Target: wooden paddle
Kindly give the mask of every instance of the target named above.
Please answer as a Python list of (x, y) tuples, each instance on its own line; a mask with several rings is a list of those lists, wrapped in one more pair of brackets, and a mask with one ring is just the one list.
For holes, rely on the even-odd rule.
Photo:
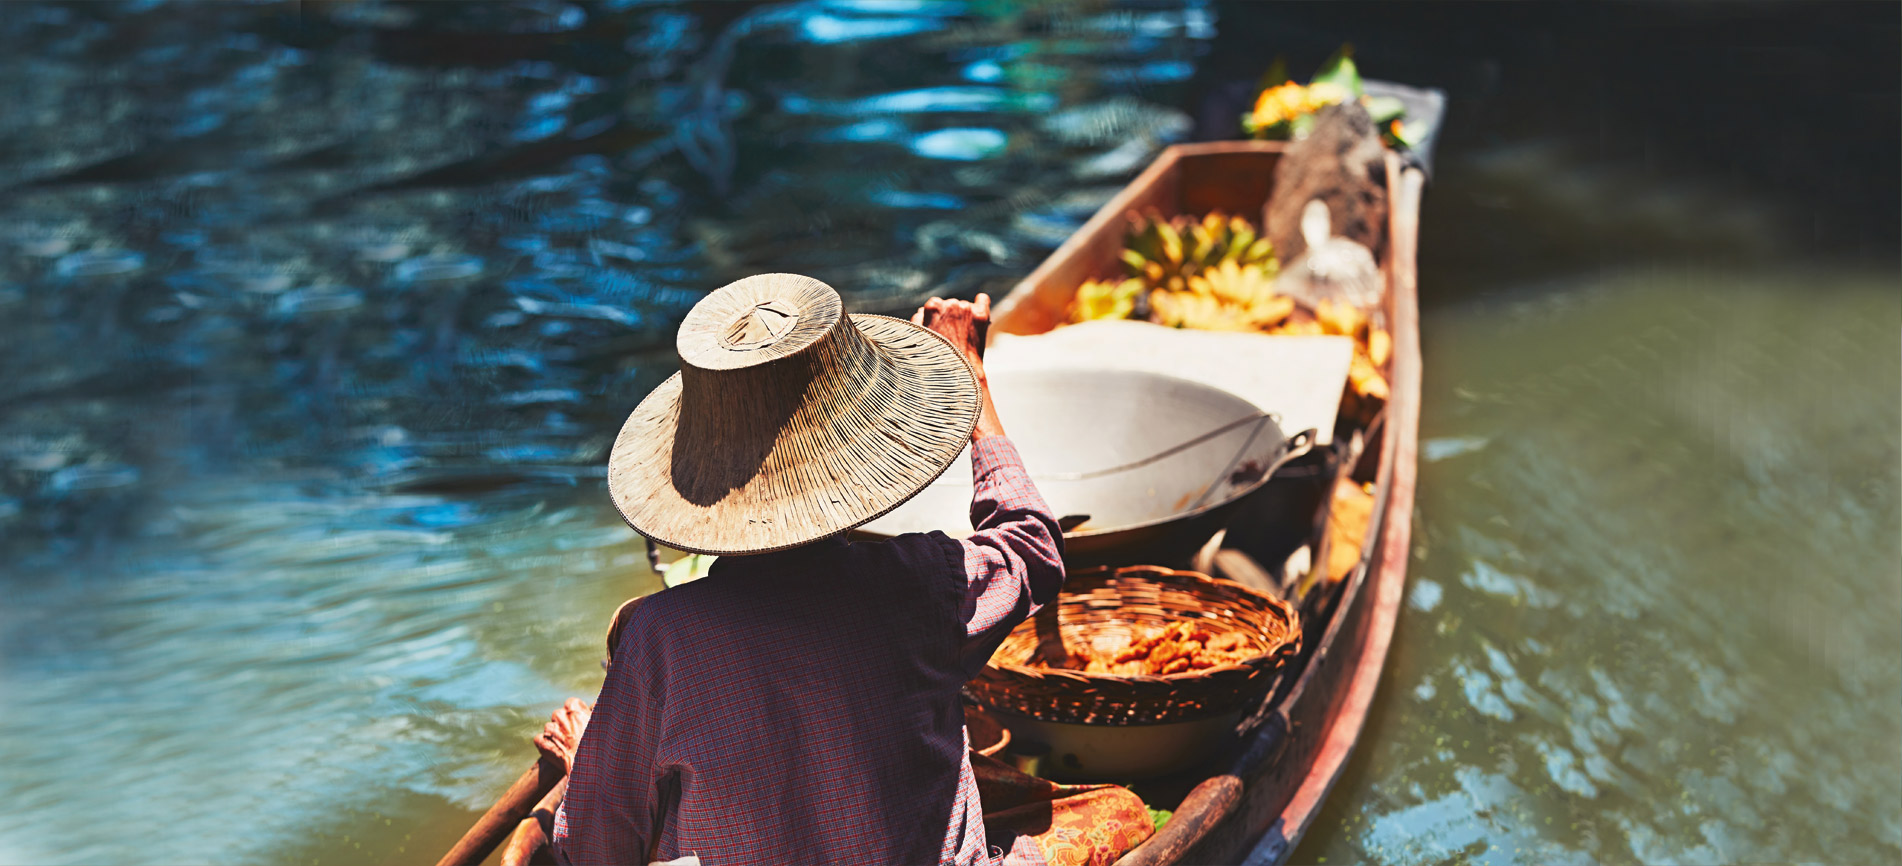
[[(560, 760), (545, 754), (518, 779), (437, 864), (437, 866), (477, 866), (533, 812), (537, 806), (564, 779), (565, 771)], [(607, 655), (611, 664), (627, 616), (643, 598), (637, 597), (623, 602), (612, 615), (606, 638)], [(650, 559), (653, 551), (650, 541)], [(559, 802), (558, 794), (553, 800)]]
[(503, 846), (498, 866), (526, 866), (537, 861), (537, 857), (547, 845), (555, 815), (565, 794), (567, 783), (566, 778), (538, 802), (531, 814), (522, 820)]
[(501, 797), (438, 862), (436, 866), (477, 866), (495, 849), (563, 778), (566, 773), (558, 759), (544, 755), (515, 781)]

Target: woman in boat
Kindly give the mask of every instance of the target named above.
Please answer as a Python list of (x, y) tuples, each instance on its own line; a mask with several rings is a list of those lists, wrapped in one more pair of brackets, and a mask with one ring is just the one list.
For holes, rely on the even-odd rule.
[[(1064, 577), (1060, 529), (1004, 433), (990, 398), (981, 357), (990, 304), (932, 299), (910, 321), (844, 314), (836, 292), (809, 277), (768, 275), (735, 282), (699, 302), (678, 336), (683, 373), (655, 390), (629, 418), (610, 457), (610, 490), (633, 528), (677, 548), (722, 554), (707, 576), (626, 606), (615, 625), (608, 676), (593, 709), (573, 698), (549, 722), (536, 745), (570, 765), (567, 795), (555, 818), (552, 839), (558, 859), (570, 863), (645, 863), (683, 858), (705, 864), (1107, 862), (1150, 834), (1142, 802), (1123, 789), (1060, 789), (970, 754), (959, 693), (1013, 627), (1056, 596)], [(970, 538), (918, 533), (876, 543), (848, 543), (841, 533), (907, 500), (945, 470), (969, 442), (975, 481)], [(1016, 827), (986, 830), (978, 778), (1002, 782)]]

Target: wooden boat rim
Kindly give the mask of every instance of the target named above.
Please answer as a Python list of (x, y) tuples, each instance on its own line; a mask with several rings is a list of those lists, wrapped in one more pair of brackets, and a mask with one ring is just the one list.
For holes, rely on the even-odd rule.
[[(1224, 825), (1241, 821), (1259, 826), (1222, 827), (1240, 838), (1249, 863), (1281, 862), (1292, 852), (1340, 776), (1364, 726), (1392, 638), (1406, 576), (1417, 465), (1417, 429), (1421, 394), (1417, 294), (1418, 216), (1425, 174), (1390, 152), (1387, 162), (1390, 240), (1387, 257), (1389, 327), (1395, 338), (1388, 405), (1379, 423), (1384, 427), (1372, 520), (1373, 538), (1361, 563), (1348, 578), (1326, 626), (1293, 687), (1267, 698), (1247, 736), (1247, 747), (1225, 773), (1209, 777), (1188, 794), (1163, 829), (1118, 861), (1121, 866), (1173, 863)], [(1066, 268), (1075, 276), (1075, 261), (1099, 234), (1112, 231), (1141, 198), (1190, 158), (1252, 153), (1282, 155), (1287, 145), (1272, 142), (1226, 141), (1171, 146), (1112, 198), (1001, 301), (993, 318), (1006, 323)], [(1250, 822), (1236, 812), (1254, 777), (1272, 765), (1288, 743), (1291, 713), (1302, 698), (1332, 701), (1318, 748), (1286, 805), (1267, 822)], [(1309, 687), (1330, 656), (1346, 654), (1356, 661), (1326, 694), (1309, 694)], [(1342, 644), (1342, 633), (1355, 616), (1368, 618), (1355, 643)], [(1025, 333), (1007, 326), (1002, 332)]]
[[(1425, 177), (1417, 167), (1400, 167), (1398, 158), (1390, 154), (1388, 175), (1397, 205), (1391, 211), (1389, 275), (1395, 345), (1387, 428), (1381, 471), (1386, 496), (1376, 497), (1374, 556), (1363, 561), (1346, 591), (1360, 595), (1370, 574), (1374, 582), (1368, 626), (1357, 664), (1347, 680), (1343, 703), (1332, 715), (1321, 752), (1281, 817), (1282, 838), (1267, 837), (1272, 825), (1250, 850), (1249, 862), (1282, 862), (1293, 852), (1341, 776), (1364, 727), (1384, 667), (1401, 603), (1411, 551), (1411, 534), (1417, 467), (1417, 442), (1421, 395), (1422, 365), (1419, 341), (1417, 283), (1418, 210)], [(1331, 629), (1344, 622), (1349, 597), (1344, 595)]]

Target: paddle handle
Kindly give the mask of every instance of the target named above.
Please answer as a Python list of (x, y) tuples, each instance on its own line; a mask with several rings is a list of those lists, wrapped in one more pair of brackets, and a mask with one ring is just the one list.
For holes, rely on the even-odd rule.
[(503, 846), (498, 866), (526, 866), (534, 861), (535, 857), (548, 844), (555, 813), (559, 808), (567, 787), (567, 778), (563, 780), (539, 801), (530, 815), (522, 820)]
[(438, 862), (436, 866), (477, 866), (495, 849), (557, 784), (566, 773), (557, 759), (544, 755), (516, 780), (502, 796)]

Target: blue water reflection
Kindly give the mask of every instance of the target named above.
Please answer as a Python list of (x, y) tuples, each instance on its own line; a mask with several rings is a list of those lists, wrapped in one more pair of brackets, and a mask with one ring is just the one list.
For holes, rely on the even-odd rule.
[[(618, 600), (656, 587), (639, 544), (606, 502), (603, 461), (621, 417), (671, 369), (674, 324), (711, 287), (764, 269), (806, 272), (837, 285), (856, 309), (899, 312), (931, 293), (998, 292), (1074, 228), (1144, 160), (1188, 129), (1163, 76), (1100, 77), (1094, 69), (1188, 64), (1209, 34), (1188, 32), (1180, 9), (1105, 16), (1103, 6), (1010, 9), (951, 2), (674, 6), (532, 3), (19, 7), (0, 17), (0, 72), (14, 97), (0, 104), (0, 369), (0, 551), (8, 560), (0, 622), (0, 766), (10, 810), (0, 816), (0, 862), (408, 862), (431, 855), (527, 756), (522, 738), (555, 700), (597, 688), (600, 630)], [(1132, 154), (1107, 171), (1076, 176), (1069, 167), (1108, 154)], [(997, 70), (984, 82), (963, 73), (980, 59)]]

